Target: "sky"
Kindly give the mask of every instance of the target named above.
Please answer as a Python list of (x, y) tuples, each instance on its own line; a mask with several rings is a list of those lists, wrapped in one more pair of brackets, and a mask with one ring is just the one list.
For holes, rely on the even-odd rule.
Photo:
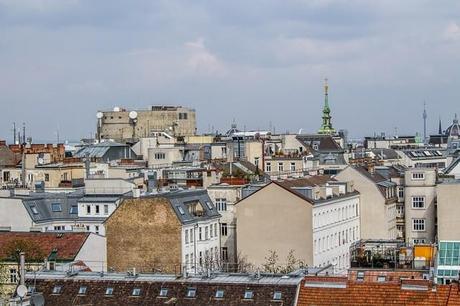
[(404, 135), (423, 131), (422, 111), (425, 100), (428, 114), (428, 133), (436, 133), (440, 116), (446, 128), (460, 107), (460, 1), (390, 0), (336, 0), (212, 0), (206, 1), (142, 0), (0, 0), (0, 139), (12, 140), (12, 124), (26, 122), (28, 133), (35, 140), (56, 140), (58, 131), (61, 140), (78, 140), (95, 132), (97, 111), (120, 106), (130, 109), (143, 109), (153, 105), (180, 105), (196, 109), (199, 132), (228, 129), (234, 119), (240, 129), (253, 130), (274, 129), (278, 132), (314, 132), (320, 127), (324, 77), (329, 79), (329, 100), (335, 129), (347, 129), (351, 138), (382, 133)]

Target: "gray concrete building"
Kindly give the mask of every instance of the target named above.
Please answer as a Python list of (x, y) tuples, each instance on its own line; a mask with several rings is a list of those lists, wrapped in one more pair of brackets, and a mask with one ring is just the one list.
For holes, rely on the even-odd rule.
[(99, 140), (108, 139), (124, 142), (129, 141), (134, 141), (140, 138), (146, 137), (150, 137), (154, 134), (160, 132), (167, 131), (174, 136), (190, 136), (196, 134), (196, 115), (194, 109), (187, 108), (180, 106), (153, 106), (149, 109), (145, 110), (127, 110), (116, 106), (112, 111), (103, 111), (97, 113), (98, 122), (97, 129), (97, 136)]

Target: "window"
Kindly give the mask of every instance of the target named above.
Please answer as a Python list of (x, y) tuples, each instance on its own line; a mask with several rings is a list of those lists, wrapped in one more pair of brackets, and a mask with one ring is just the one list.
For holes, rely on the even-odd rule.
[(132, 296), (140, 296), (141, 292), (141, 289), (139, 288), (134, 288), (132, 291)]
[(69, 213), (72, 214), (77, 214), (78, 212), (78, 206), (74, 205), (73, 204), (70, 208), (70, 209)]
[(281, 162), (279, 162), (278, 165), (278, 171), (280, 172), (284, 171), (284, 164)]
[(208, 240), (209, 239), (208, 230), (208, 226), (205, 226), (205, 240)]
[(228, 261), (228, 248), (226, 247), (222, 247), (222, 260), (227, 261)]
[(180, 214), (182, 215), (186, 214), (185, 213), (184, 209), (180, 206), (176, 206), (179, 211)]
[(44, 176), (45, 182), (48, 182), (49, 180), (49, 174), (47, 173), (46, 172)]
[(425, 219), (413, 219), (413, 231), (425, 231)]
[(62, 286), (55, 286), (52, 291), (52, 294), (60, 294), (62, 289)]
[(422, 238), (416, 238), (418, 239), (413, 239), (413, 243), (414, 245), (417, 244), (424, 244), (426, 243), (426, 239)]
[(217, 237), (217, 229), (218, 225), (217, 222), (214, 226), (214, 236)]
[(386, 281), (386, 277), (384, 276), (378, 276), (377, 279), (378, 282), (385, 282)]
[(295, 163), (296, 162), (291, 162), (290, 165), (290, 171), (295, 171), (296, 170)]
[(99, 234), (99, 227), (97, 224), (95, 227), (95, 233), (98, 234)]
[(14, 284), (18, 282), (18, 274), (16, 269), (15, 268), (11, 268), (13, 269), (10, 269), (10, 283), (14, 283)]
[(271, 162), (267, 162), (265, 168), (266, 172), (271, 172)]
[(111, 287), (107, 287), (109, 288), (106, 288), (105, 295), (113, 295), (113, 290), (115, 290)]
[(226, 198), (216, 198), (216, 204), (219, 212), (220, 211), (227, 211), (227, 202)]
[(416, 209), (425, 208), (425, 197), (423, 196), (413, 196), (412, 199), (412, 208)]
[(90, 205), (86, 205), (86, 213), (88, 216), (91, 212), (91, 206)]
[(81, 286), (79, 289), (78, 294), (81, 295), (85, 295), (87, 290), (87, 287), (85, 286)]
[(104, 205), (104, 214), (107, 215), (108, 215), (109, 211), (109, 206), (108, 205)]
[(199, 239), (201, 242), (202, 238), (202, 227), (199, 227)]
[(36, 214), (40, 214), (39, 213), (35, 205), (31, 205), (30, 208), (32, 210), (33, 214), (38, 215)]
[(281, 300), (282, 297), (282, 293), (279, 291), (275, 291), (273, 295), (273, 300)]
[(361, 271), (357, 273), (357, 281), (364, 281), (364, 272)]
[(168, 293), (168, 289), (166, 288), (161, 288), (160, 291), (159, 296), (162, 297), (167, 297)]
[(210, 227), (210, 238), (213, 238), (213, 224), (211, 224)]
[(186, 297), (189, 298), (195, 298), (196, 296), (196, 288), (189, 288), (187, 292), (187, 293)]
[(224, 291), (222, 290), (217, 290), (215, 296), (215, 298), (223, 298), (224, 296)]
[(98, 214), (100, 213), (100, 206), (99, 205), (95, 205), (95, 213)]
[(212, 210), (213, 209), (213, 205), (212, 207), (211, 202), (207, 201), (205, 203), (208, 208), (208, 209)]
[(51, 206), (53, 212), (61, 212), (62, 210), (61, 204), (59, 203), (52, 203)]
[(425, 178), (425, 174), (421, 172), (416, 172), (412, 173), (412, 179), (415, 180), (423, 180)]
[(228, 232), (228, 230), (227, 223), (222, 223), (221, 226), (221, 236), (227, 236)]
[(155, 158), (155, 159), (159, 160), (160, 159), (165, 159), (166, 157), (165, 153), (156, 153), (154, 154)]
[(244, 299), (253, 299), (253, 291), (247, 290), (246, 290), (244, 295)]
[(188, 113), (179, 113), (178, 116), (179, 114), (179, 119), (182, 120), (187, 120), (188, 116)]
[(404, 187), (400, 186), (398, 188), (398, 194), (399, 198), (404, 198)]
[(188, 244), (189, 242), (189, 231), (187, 230), (185, 230), (185, 244)]

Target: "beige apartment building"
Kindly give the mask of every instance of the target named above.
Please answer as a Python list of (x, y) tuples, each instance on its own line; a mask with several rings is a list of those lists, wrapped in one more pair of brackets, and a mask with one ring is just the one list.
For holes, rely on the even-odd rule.
[(111, 111), (105, 111), (101, 112), (101, 117), (98, 121), (98, 137), (101, 139), (112, 139), (116, 141), (123, 141), (151, 137), (154, 133), (166, 131), (174, 136), (192, 136), (196, 134), (196, 114), (194, 109), (187, 108), (180, 106), (153, 106), (147, 110), (142, 110), (130, 111), (122, 108), (116, 107)]
[(355, 188), (361, 195), (360, 203), (361, 239), (396, 239), (397, 235), (396, 222), (396, 208), (397, 202), (396, 183), (392, 182), (381, 175), (372, 168), (368, 169), (361, 166), (349, 166), (335, 176), (336, 180), (347, 182), (352, 182)]
[(437, 169), (431, 168), (410, 168), (405, 171), (404, 184), (404, 190), (405, 206), (404, 210), (405, 218), (405, 242), (413, 244), (435, 243), (435, 228), (436, 208), (435, 210), (436, 200)]
[(278, 257), (277, 265), (283, 266), (287, 264), (289, 252), (293, 251), (296, 259), (304, 265), (322, 267), (333, 265), (336, 272), (340, 273), (349, 268), (349, 251), (351, 244), (359, 240), (359, 193), (353, 190), (350, 184), (331, 180), (329, 176), (314, 176), (306, 178), (278, 181), (273, 181), (248, 195), (236, 204), (237, 238), (237, 247), (238, 253), (257, 268), (262, 268), (267, 262), (270, 252), (274, 251)]

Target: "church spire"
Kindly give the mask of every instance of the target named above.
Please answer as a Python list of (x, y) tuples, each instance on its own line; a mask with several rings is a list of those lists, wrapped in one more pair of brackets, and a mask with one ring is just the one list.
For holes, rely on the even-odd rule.
[(442, 135), (443, 134), (442, 131), (442, 126), (441, 117), (439, 117), (439, 124), (438, 131), (438, 135)]
[(330, 135), (331, 134), (335, 134), (335, 130), (332, 126), (331, 120), (330, 109), (328, 101), (328, 88), (329, 88), (328, 84), (328, 80), (326, 77), (324, 85), (324, 104), (322, 114), (323, 112), (322, 119), (322, 125), (320, 129), (318, 131), (319, 134), (326, 134)]

